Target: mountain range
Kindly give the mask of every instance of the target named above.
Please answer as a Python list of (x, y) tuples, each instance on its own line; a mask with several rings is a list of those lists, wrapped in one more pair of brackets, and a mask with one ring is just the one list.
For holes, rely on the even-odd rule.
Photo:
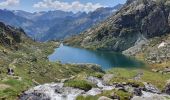
[(120, 4), (119, 4), (114, 7), (99, 8), (92, 12), (87, 13), (83, 12), (76, 12), (78, 13), (59, 11), (61, 10), (50, 11), (44, 12), (46, 11), (32, 13), (20, 10), (12, 10), (14, 11), (6, 10), (0, 10), (0, 21), (10, 25), (23, 28), (27, 34), (29, 36), (36, 40), (41, 41), (56, 40), (60, 39), (60, 40), (65, 38), (66, 37), (77, 34), (84, 31), (94, 25), (99, 23), (103, 21), (113, 14), (113, 12), (117, 11), (119, 9), (124, 5)]
[(71, 44), (69, 45), (80, 46), (86, 48), (102, 50), (109, 50), (114, 51), (121, 52), (141, 43), (157, 36), (161, 36), (166, 34), (170, 32), (170, 15), (169, 0), (127, 0), (127, 2), (117, 13), (112, 15), (111, 17), (99, 24), (93, 27), (82, 33), (76, 37), (70, 38), (66, 40), (66, 43)]

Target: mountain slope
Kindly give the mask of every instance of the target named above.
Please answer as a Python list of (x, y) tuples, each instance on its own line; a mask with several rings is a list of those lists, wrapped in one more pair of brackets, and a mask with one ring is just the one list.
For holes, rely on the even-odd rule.
[(154, 37), (156, 36), (160, 36), (169, 32), (170, 27), (169, 20), (169, 14), (170, 10), (169, 5), (169, 1), (167, 0), (162, 1), (158, 0), (128, 0), (126, 4), (115, 14), (102, 23), (88, 30), (80, 35), (76, 37), (70, 38), (65, 40), (66, 44), (70, 45), (79, 46), (87, 48), (103, 50), (123, 51), (141, 42)]
[(22, 39), (25, 38), (26, 38), (26, 36), (23, 30), (21, 29), (17, 29), (13, 27), (9, 26), (6, 26), (4, 23), (0, 22), (0, 45), (4, 46), (5, 47), (13, 47), (17, 48), (17, 45), (22, 42)]

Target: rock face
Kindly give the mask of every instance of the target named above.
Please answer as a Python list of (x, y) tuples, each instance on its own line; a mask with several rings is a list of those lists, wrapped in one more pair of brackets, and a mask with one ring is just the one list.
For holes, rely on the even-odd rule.
[(164, 2), (159, 0), (128, 0), (121, 10), (120, 10), (115, 14), (111, 17), (99, 25), (88, 30), (84, 33), (79, 36), (69, 39), (65, 40), (66, 44), (71, 45), (81, 46), (87, 48), (94, 48), (104, 50), (102, 49), (106, 50), (123, 51), (135, 45), (140, 39), (144, 37), (146, 40), (152, 38), (156, 36), (160, 36), (169, 32), (170, 27), (169, 20), (169, 16), (170, 8), (169, 10), (168, 0), (164, 0)]

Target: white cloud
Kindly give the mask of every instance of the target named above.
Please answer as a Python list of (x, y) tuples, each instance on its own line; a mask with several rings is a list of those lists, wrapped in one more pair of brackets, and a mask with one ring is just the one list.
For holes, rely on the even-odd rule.
[(0, 3), (0, 7), (12, 6), (16, 5), (20, 3), (20, 0), (5, 0), (1, 2)]
[(104, 7), (104, 6), (98, 3), (94, 4), (90, 2), (89, 2), (85, 4), (80, 3), (82, 2), (77, 1), (71, 2), (73, 3), (64, 2), (57, 0), (44, 0), (42, 1), (37, 3), (33, 5), (34, 8), (43, 9), (52, 9), (66, 11), (72, 11), (74, 12), (83, 11), (87, 12), (96, 10), (97, 8)]

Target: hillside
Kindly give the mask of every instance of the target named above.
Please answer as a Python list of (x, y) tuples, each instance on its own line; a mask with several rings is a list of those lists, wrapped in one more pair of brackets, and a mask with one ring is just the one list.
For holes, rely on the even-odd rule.
[(6, 26), (2, 23), (0, 23), (0, 31), (1, 35), (0, 38), (1, 36), (0, 41), (1, 41), (0, 43), (2, 46), (9, 47), (16, 46), (18, 45), (16, 44), (21, 42), (21, 35), (25, 35), (23, 34), (21, 34), (17, 31), (13, 31), (16, 30), (12, 27), (8, 26)]
[(0, 99), (7, 100), (16, 100), (18, 95), (19, 96), (22, 92), (22, 91), (26, 90), (31, 87), (37, 85), (41, 83), (42, 84), (47, 82), (51, 82), (58, 81), (62, 79), (66, 79), (83, 72), (89, 73), (96, 72), (96, 67), (100, 71), (101, 71), (97, 66), (93, 65), (82, 65), (66, 64), (62, 64), (58, 62), (49, 62), (47, 56), (54, 51), (52, 50), (60, 44), (56, 42), (40, 43), (35, 42), (26, 36), (25, 32), (21, 29), (19, 29), (0, 23), (0, 75)]
[(69, 45), (80, 46), (86, 48), (102, 50), (109, 50), (121, 52), (135, 45), (139, 44), (143, 41), (147, 40), (154, 37), (163, 35), (169, 33), (170, 29), (169, 20), (169, 14), (170, 10), (169, 5), (169, 1), (167, 0), (159, 1), (161, 0), (128, 0), (126, 4), (122, 7), (122, 9), (102, 23), (91, 28), (86, 31), (86, 32), (82, 33), (76, 37), (66, 39), (66, 43)]

